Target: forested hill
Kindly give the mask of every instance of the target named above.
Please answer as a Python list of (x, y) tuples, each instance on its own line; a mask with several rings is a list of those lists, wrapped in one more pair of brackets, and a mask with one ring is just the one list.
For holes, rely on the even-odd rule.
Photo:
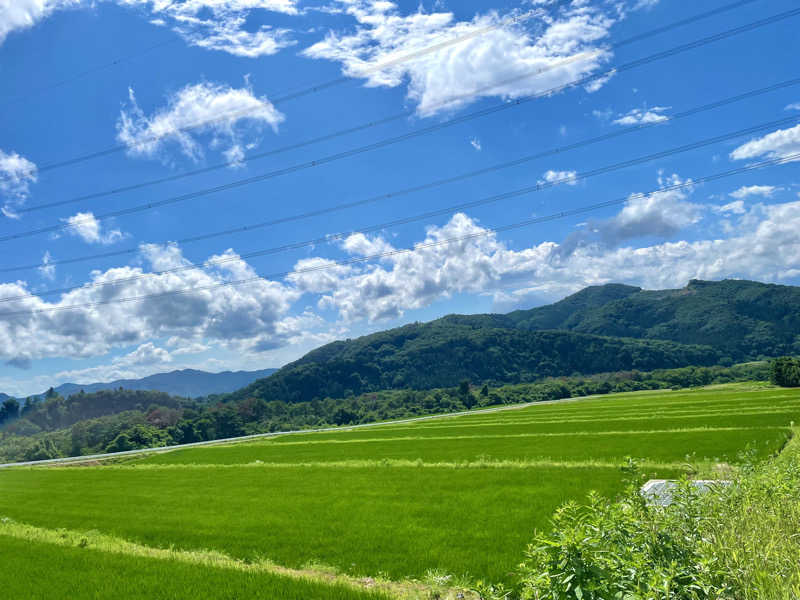
[(305, 402), (326, 397), (337, 398), (385, 389), (425, 389), (455, 386), (465, 379), (475, 383), (491, 384), (529, 382), (546, 377), (580, 373), (587, 374), (635, 369), (645, 370), (693, 365), (709, 365), (718, 362), (718, 353), (710, 347), (683, 345), (665, 341), (624, 339), (555, 331), (530, 332), (510, 329), (473, 327), (439, 320), (428, 324), (414, 324), (348, 341), (329, 344), (310, 353), (274, 374), (232, 394), (230, 399), (239, 400), (251, 397), (292, 402)]
[(684, 289), (655, 291), (617, 284), (590, 287), (551, 305), (499, 315), (451, 315), (426, 324), (414, 324), (352, 340), (331, 343), (313, 351), (268, 378), (257, 381), (232, 395), (232, 400), (250, 397), (298, 402), (327, 397), (335, 398), (381, 389), (451, 387), (466, 378), (474, 383), (513, 383), (531, 381), (542, 377), (632, 369), (645, 369), (725, 363), (800, 352), (800, 288), (731, 280), (712, 282), (693, 280)]
[(681, 343), (711, 345), (733, 361), (800, 353), (800, 287), (765, 284), (751, 281), (729, 280), (714, 282), (692, 280), (685, 288), (674, 290), (648, 291), (629, 286), (611, 285), (587, 288), (553, 305), (507, 314), (508, 326), (528, 330), (555, 329), (610, 336), (669, 340)]

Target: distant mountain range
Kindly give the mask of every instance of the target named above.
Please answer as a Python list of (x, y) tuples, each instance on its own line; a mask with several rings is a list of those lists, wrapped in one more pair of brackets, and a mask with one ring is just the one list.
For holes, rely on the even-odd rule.
[(416, 323), (351, 340), (334, 342), (311, 352), (265, 379), (259, 380), (231, 395), (234, 400), (250, 397), (300, 402), (327, 397), (340, 398), (384, 389), (449, 387), (466, 378), (473, 383), (516, 383), (554, 376), (637, 369), (642, 370), (697, 365), (724, 364), (786, 354), (800, 354), (800, 288), (735, 280), (715, 282), (693, 280), (683, 289), (652, 291), (620, 284), (589, 287), (554, 304), (505, 314), (450, 315), (428, 323)]
[[(67, 397), (82, 390), (87, 394), (103, 390), (112, 390), (122, 388), (129, 390), (158, 391), (172, 395), (191, 398), (232, 392), (257, 380), (266, 378), (278, 369), (266, 369), (254, 371), (229, 371), (214, 373), (190, 369), (184, 369), (147, 376), (140, 379), (125, 379), (104, 383), (77, 384), (73, 383), (66, 383), (54, 388), (59, 395)], [(0, 402), (8, 396), (0, 393)], [(44, 396), (44, 392), (38, 396)]]

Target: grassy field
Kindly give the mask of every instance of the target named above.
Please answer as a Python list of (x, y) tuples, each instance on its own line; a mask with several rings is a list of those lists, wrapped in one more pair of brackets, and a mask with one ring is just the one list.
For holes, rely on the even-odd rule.
[(3, 565), (2, 594), (6, 599), (51, 600), (107, 599), (111, 598), (175, 600), (190, 598), (201, 598), (211, 600), (231, 600), (245, 598), (278, 598), (292, 600), (386, 600), (390, 597), (382, 593), (356, 590), (342, 584), (334, 585), (269, 574), (183, 563), (178, 561), (118, 554), (89, 548), (68, 547), (3, 536), (0, 540), (0, 561)]
[[(347, 576), (401, 580), (453, 574), (459, 579), (508, 580), (535, 528), (546, 528), (553, 510), (569, 499), (582, 499), (591, 488), (611, 497), (624, 485), (620, 466), (627, 455), (639, 459), (648, 476), (675, 477), (692, 463), (735, 462), (740, 452), (763, 457), (780, 450), (790, 435), (790, 424), (800, 422), (800, 392), (759, 386), (738, 385), (678, 392), (632, 393), (346, 431), (290, 435), (245, 443), (170, 451), (114, 466), (14, 469), (0, 472), (0, 516), (48, 530), (97, 531), (148, 547), (219, 551), (246, 564), (263, 559), (294, 569), (322, 563)], [(0, 557), (8, 554), (7, 538), (0, 527)], [(280, 588), (272, 598), (294, 598), (292, 590)], [(230, 585), (251, 585), (244, 578)]]

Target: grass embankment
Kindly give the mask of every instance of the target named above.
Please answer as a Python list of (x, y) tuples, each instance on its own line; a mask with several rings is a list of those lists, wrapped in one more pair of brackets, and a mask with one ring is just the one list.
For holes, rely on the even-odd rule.
[(568, 500), (582, 500), (591, 488), (607, 499), (622, 490), (624, 474), (617, 468), (627, 454), (641, 459), (649, 477), (675, 477), (686, 471), (686, 457), (708, 469), (719, 461), (736, 462), (738, 453), (749, 445), (756, 457), (765, 457), (785, 445), (791, 423), (800, 421), (800, 392), (731, 386), (711, 390), (628, 394), (361, 430), (286, 436), (272, 440), (174, 451), (118, 466), (22, 469), (0, 472), (0, 515), (47, 529), (95, 530), (151, 547), (220, 550), (234, 559), (267, 559), (286, 567), (301, 568), (309, 562), (323, 563), (353, 577), (383, 575), (388, 579), (424, 578), (430, 571), (510, 583), (535, 529), (545, 530), (555, 509)]

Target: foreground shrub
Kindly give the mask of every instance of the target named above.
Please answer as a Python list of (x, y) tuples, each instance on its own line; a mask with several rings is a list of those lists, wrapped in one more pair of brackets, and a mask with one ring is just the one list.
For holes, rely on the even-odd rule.
[(686, 481), (680, 483), (670, 506), (650, 506), (639, 492), (639, 481), (634, 482), (621, 499), (613, 503), (593, 493), (584, 505), (569, 502), (553, 516), (551, 533), (537, 535), (528, 548), (520, 570), (520, 583), (515, 591), (483, 589), (485, 597), (520, 598), (526, 600), (619, 600), (660, 599), (770, 600), (800, 598), (800, 444), (793, 440), (782, 456), (759, 466), (744, 466), (729, 487), (716, 486), (707, 494), (700, 494)]

